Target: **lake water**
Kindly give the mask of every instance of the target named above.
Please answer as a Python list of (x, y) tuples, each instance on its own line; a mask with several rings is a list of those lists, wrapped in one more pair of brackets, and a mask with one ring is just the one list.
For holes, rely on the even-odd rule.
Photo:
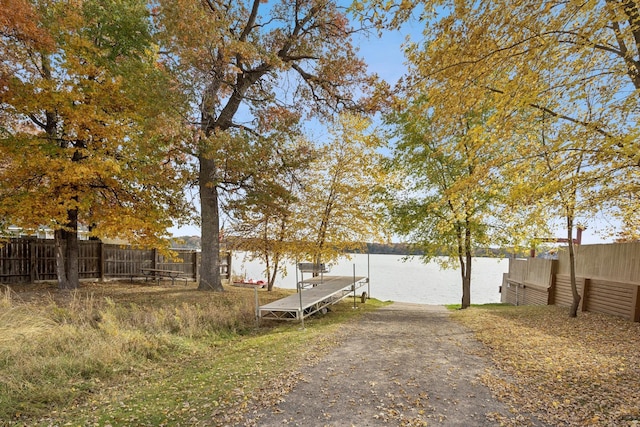
[[(424, 264), (418, 257), (405, 261), (402, 256), (392, 255), (375, 255), (357, 254), (348, 259), (342, 259), (332, 266), (328, 275), (353, 275), (355, 265), (355, 276), (370, 276), (370, 296), (382, 300), (427, 304), (460, 304), (462, 296), (462, 288), (459, 269), (443, 270), (434, 262)], [(474, 258), (472, 266), (471, 304), (500, 303), (499, 287), (502, 282), (502, 275), (508, 271), (508, 259)], [(232, 267), (233, 274), (255, 279), (265, 279), (264, 266), (259, 262), (245, 260), (245, 254), (235, 252)], [(275, 287), (296, 289), (295, 264), (287, 264), (287, 276), (277, 278)], [(311, 277), (306, 273), (305, 278)]]

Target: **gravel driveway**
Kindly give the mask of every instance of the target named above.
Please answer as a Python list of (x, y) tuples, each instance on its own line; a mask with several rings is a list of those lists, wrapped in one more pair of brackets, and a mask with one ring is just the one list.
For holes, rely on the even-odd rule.
[(488, 359), (482, 356), (483, 348), (464, 327), (450, 320), (445, 307), (400, 303), (395, 303), (363, 316), (360, 320), (344, 325), (344, 340), (314, 364), (301, 372), (294, 386), (275, 403), (249, 408), (241, 425), (248, 426), (427, 426), (474, 426), (525, 425), (544, 426), (538, 420), (515, 412), (493, 398), (490, 391), (479, 379), (491, 368)]

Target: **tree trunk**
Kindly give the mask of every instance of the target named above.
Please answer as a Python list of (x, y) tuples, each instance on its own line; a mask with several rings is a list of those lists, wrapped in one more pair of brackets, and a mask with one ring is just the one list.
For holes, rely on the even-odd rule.
[[(271, 284), (271, 274), (272, 276), (271, 267), (271, 258), (269, 255), (269, 251), (267, 247), (265, 250), (264, 262), (265, 260), (265, 271), (267, 283), (267, 285), (268, 289)], [(265, 242), (266, 244), (266, 239)]]
[(272, 291), (274, 286), (276, 277), (277, 277), (279, 261), (275, 259), (274, 264), (273, 271), (272, 269), (270, 276), (266, 279), (268, 279), (268, 284), (267, 289), (268, 291)]
[(461, 308), (465, 309), (471, 306), (471, 297), (470, 293), (471, 281), (472, 256), (470, 251), (467, 251), (465, 255), (466, 260), (465, 265), (462, 266), (462, 297)]
[(75, 289), (79, 288), (79, 258), (78, 229), (78, 211), (74, 209), (68, 211), (68, 218), (67, 229), (59, 229), (54, 232), (56, 259), (56, 269), (59, 289)]
[(322, 258), (322, 253), (323, 245), (321, 242), (321, 245), (317, 247), (318, 252), (317, 253), (317, 254), (313, 256), (313, 266), (312, 277), (317, 277), (321, 275), (323, 269), (321, 268)]
[(201, 239), (202, 257), (200, 269), (200, 278), (198, 290), (220, 291), (224, 290), (221, 280), (219, 268), (219, 255), (220, 251), (219, 230), (218, 190), (214, 179), (215, 173), (215, 164), (214, 160), (202, 157), (199, 160), (200, 167), (199, 172), (199, 192), (201, 204)]
[(572, 304), (570, 310), (570, 317), (577, 317), (578, 308), (581, 300), (581, 297), (577, 289), (576, 277), (575, 258), (575, 254), (573, 240), (573, 219), (571, 216), (567, 216), (567, 223), (568, 245), (569, 256), (570, 272), (570, 277), (571, 287), (573, 299)]
[(456, 227), (456, 231), (458, 240), (458, 253), (460, 268), (462, 283), (462, 294), (461, 309), (465, 309), (469, 307), (471, 303), (470, 291), (471, 283), (471, 270), (472, 260), (471, 237), (471, 232), (469, 222), (467, 219), (464, 228), (461, 224)]
[[(59, 289), (75, 289), (79, 288), (79, 277), (78, 260), (79, 256), (78, 237), (78, 209), (76, 207), (67, 211), (67, 222), (65, 229), (56, 229), (54, 232), (54, 241), (57, 279)], [(60, 148), (64, 149), (68, 149), (68, 143), (59, 138), (58, 131), (58, 116), (54, 109), (45, 111), (45, 119), (44, 129), (48, 137), (53, 141), (58, 141)], [(42, 54), (41, 57), (42, 71), (46, 80), (52, 81), (51, 66), (51, 61), (49, 56)], [(72, 162), (79, 162), (82, 158), (81, 152), (75, 150), (71, 159)], [(79, 198), (76, 196), (71, 199), (77, 203)]]
[(66, 252), (64, 230), (60, 229), (54, 231), (55, 258), (56, 260), (56, 272), (58, 284), (59, 289), (69, 289), (70, 285), (66, 273), (66, 268), (65, 264), (66, 258)]

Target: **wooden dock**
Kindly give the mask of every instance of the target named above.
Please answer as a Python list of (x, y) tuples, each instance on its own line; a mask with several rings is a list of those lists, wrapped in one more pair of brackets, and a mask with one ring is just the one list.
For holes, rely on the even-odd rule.
[(367, 283), (368, 279), (362, 276), (317, 276), (300, 282), (300, 292), (259, 307), (259, 317), (266, 319), (293, 320), (302, 320), (307, 317), (322, 310), (331, 305), (336, 303), (350, 295), (356, 296), (356, 291)]

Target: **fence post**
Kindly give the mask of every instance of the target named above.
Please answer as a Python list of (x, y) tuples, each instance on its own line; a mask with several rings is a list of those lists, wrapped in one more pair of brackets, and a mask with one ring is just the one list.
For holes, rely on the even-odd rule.
[(193, 278), (196, 282), (198, 277), (197, 274), (198, 274), (197, 271), (198, 270), (197, 265), (197, 251), (193, 250), (191, 254), (191, 262), (192, 266)]
[(105, 266), (104, 245), (101, 239), (99, 242), (98, 251), (98, 258), (99, 278), (100, 282), (104, 282), (105, 280)]
[(640, 322), (640, 284), (638, 287), (637, 285), (634, 293), (633, 300), (631, 308), (632, 312), (630, 314), (630, 319), (634, 321), (635, 322)]
[(194, 251), (193, 256), (193, 266), (194, 276), (196, 280), (196, 282), (200, 282), (200, 259), (201, 255), (200, 252)]
[(37, 264), (36, 253), (35, 242), (32, 238), (27, 241), (29, 253), (30, 262), (29, 260), (29, 268), (30, 282), (34, 284), (37, 279)]
[(558, 268), (558, 260), (551, 260), (550, 271), (549, 269), (548, 286), (547, 305), (554, 305), (555, 303), (556, 276)]
[(555, 268), (552, 272), (550, 279), (548, 298), (547, 305), (555, 305), (556, 289), (556, 275)]
[(590, 279), (588, 278), (584, 278), (583, 287), (582, 285), (581, 293), (582, 297), (580, 300), (580, 304), (579, 309), (584, 312), (587, 311), (587, 300), (589, 297), (588, 292), (589, 294), (589, 289)]

